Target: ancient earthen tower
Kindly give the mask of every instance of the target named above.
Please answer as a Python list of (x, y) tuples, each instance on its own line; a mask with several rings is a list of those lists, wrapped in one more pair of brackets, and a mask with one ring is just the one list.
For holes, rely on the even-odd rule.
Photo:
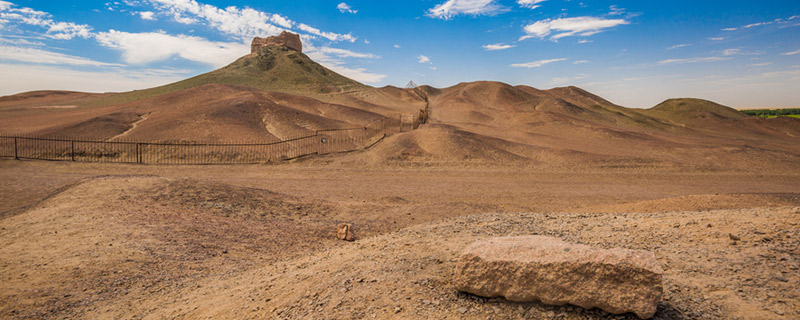
[(290, 49), (295, 51), (302, 52), (302, 44), (299, 35), (285, 31), (284, 31), (279, 35), (266, 38), (255, 37), (252, 41), (251, 46), (251, 54), (257, 52), (258, 48), (262, 47), (277, 46), (284, 46)]

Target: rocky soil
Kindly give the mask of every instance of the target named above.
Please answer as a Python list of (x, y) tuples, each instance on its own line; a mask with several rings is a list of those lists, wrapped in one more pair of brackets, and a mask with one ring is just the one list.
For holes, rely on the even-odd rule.
[[(0, 318), (22, 319), (99, 318), (131, 319), (230, 318), (339, 319), (343, 318), (482, 319), (530, 318), (537, 319), (635, 319), (634, 314), (612, 315), (596, 309), (514, 302), (459, 293), (452, 280), (458, 255), (473, 241), (499, 236), (544, 235), (601, 248), (623, 248), (651, 250), (664, 270), (664, 295), (654, 317), (660, 319), (797, 319), (800, 311), (800, 197), (792, 187), (793, 176), (704, 174), (684, 175), (633, 172), (556, 174), (457, 168), (356, 170), (307, 167), (216, 167), (204, 168), (79, 165), (17, 162), (0, 172), (12, 184), (0, 188), (6, 210), (0, 219)], [(351, 222), (358, 240), (351, 242), (336, 240), (336, 225)], [(115, 175), (90, 176), (104, 170)]]

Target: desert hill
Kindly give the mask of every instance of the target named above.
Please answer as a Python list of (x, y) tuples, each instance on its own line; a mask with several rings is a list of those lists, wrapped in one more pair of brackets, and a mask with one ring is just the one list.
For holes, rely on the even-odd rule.
[(303, 54), (299, 37), (287, 33), (276, 37), (254, 39), (251, 53), (220, 69), (165, 86), (122, 93), (101, 94), (43, 91), (0, 97), (0, 126), (7, 133), (117, 140), (224, 141), (272, 141), (307, 134), (316, 130), (360, 127), (385, 116), (398, 123), (401, 114), (415, 115), (420, 122), (428, 122), (417, 130), (391, 137), (381, 146), (347, 160), (371, 163), (429, 161), (503, 163), (515, 162), (553, 166), (588, 166), (677, 168), (681, 166), (747, 168), (759, 163), (790, 167), (800, 161), (800, 119), (759, 119), (715, 103), (698, 99), (670, 99), (650, 109), (634, 109), (621, 106), (574, 86), (541, 90), (528, 86), (486, 81), (462, 83), (442, 89), (428, 86), (401, 88), (390, 86), (374, 88), (344, 77), (316, 63)]

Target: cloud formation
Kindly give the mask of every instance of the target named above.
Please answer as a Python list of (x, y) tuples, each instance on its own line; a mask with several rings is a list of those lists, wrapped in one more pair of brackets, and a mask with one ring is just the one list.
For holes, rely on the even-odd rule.
[(152, 20), (150, 21), (156, 20), (154, 16), (155, 14), (154, 12), (150, 11), (143, 11), (138, 13), (141, 19), (146, 20)]
[(789, 52), (781, 53), (781, 55), (786, 56), (788, 56), (800, 54), (800, 50), (797, 50)]
[(429, 63), (431, 62), (430, 58), (424, 55), (420, 55), (416, 58), (418, 59), (418, 63)]
[(360, 82), (373, 83), (377, 83), (383, 80), (387, 75), (369, 72), (364, 68), (354, 68), (346, 66), (342, 58), (356, 58), (377, 59), (381, 57), (372, 54), (358, 53), (343, 49), (325, 47), (317, 48), (309, 45), (304, 51), (311, 59), (336, 72), (350, 78)]
[(215, 67), (220, 67), (230, 63), (239, 57), (248, 53), (250, 49), (248, 45), (241, 43), (217, 42), (198, 37), (183, 35), (171, 35), (161, 32), (134, 33), (112, 30), (105, 32), (97, 33), (96, 38), (101, 45), (121, 51), (125, 61), (131, 64), (140, 65), (163, 60), (176, 56), (192, 61), (209, 64)]
[(691, 44), (678, 44), (665, 48), (668, 50), (672, 50), (680, 48), (685, 47), (691, 46)]
[(511, 64), (512, 67), (536, 68), (543, 66), (543, 65), (555, 62), (568, 60), (565, 58), (559, 58), (557, 59), (553, 59), (541, 60), (524, 63), (515, 64)]
[(499, 44), (490, 44), (481, 46), (486, 50), (489, 51), (491, 51), (503, 50), (515, 47), (515, 45), (510, 45), (498, 43)]
[(188, 24), (204, 21), (211, 27), (219, 31), (236, 37), (242, 40), (248, 40), (256, 36), (270, 36), (277, 35), (281, 32), (295, 28), (315, 36), (319, 36), (332, 41), (345, 41), (354, 42), (357, 38), (349, 34), (345, 34), (323, 31), (303, 23), (298, 23), (278, 14), (264, 12), (249, 8), (241, 8), (230, 6), (223, 9), (212, 5), (199, 3), (194, 0), (148, 0), (159, 10), (165, 14), (172, 17), (173, 21)]
[(580, 36), (590, 36), (602, 32), (606, 29), (621, 25), (630, 24), (624, 19), (609, 19), (587, 16), (582, 17), (553, 19), (547, 19), (535, 22), (524, 27), (526, 35), (521, 37), (520, 40), (535, 38), (543, 39), (547, 37), (552, 40), (557, 40), (564, 37), (579, 35)]
[(715, 62), (729, 60), (733, 58), (727, 57), (694, 57), (696, 58), (674, 59), (670, 59), (659, 61), (658, 64), (679, 64), (690, 63), (711, 62)]
[(32, 9), (27, 7), (19, 7), (12, 3), (4, 1), (0, 1), (0, 22), (6, 23), (27, 25), (40, 27), (45, 29), (44, 36), (52, 39), (69, 40), (77, 37), (82, 38), (90, 38), (92, 28), (84, 24), (76, 24), (72, 22), (64, 22), (54, 21), (49, 13)]
[(355, 14), (359, 11), (358, 10), (354, 10), (347, 4), (343, 2), (337, 5), (337, 9), (342, 13), (348, 13)]
[(535, 9), (542, 6), (538, 4), (546, 1), (548, 0), (517, 0), (517, 3), (522, 7), (528, 8), (531, 9)]
[(482, 15), (494, 15), (508, 11), (508, 8), (496, 3), (496, 0), (449, 0), (428, 10), (426, 16), (440, 19), (447, 20), (457, 15), (471, 15), (475, 16)]
[(4, 45), (0, 45), (0, 60), (7, 60), (26, 63), (47, 64), (61, 65), (84, 66), (100, 67), (115, 66), (123, 66), (119, 64), (100, 62), (82, 57), (67, 55), (61, 53), (33, 48), (28, 48)]

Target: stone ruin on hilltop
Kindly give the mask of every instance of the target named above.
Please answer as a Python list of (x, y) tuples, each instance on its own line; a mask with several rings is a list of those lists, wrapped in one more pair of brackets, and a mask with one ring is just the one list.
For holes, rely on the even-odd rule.
[(255, 37), (252, 41), (251, 46), (251, 54), (257, 53), (259, 47), (264, 47), (283, 46), (295, 51), (302, 52), (302, 44), (299, 35), (285, 31), (284, 31), (279, 35), (266, 38)]

